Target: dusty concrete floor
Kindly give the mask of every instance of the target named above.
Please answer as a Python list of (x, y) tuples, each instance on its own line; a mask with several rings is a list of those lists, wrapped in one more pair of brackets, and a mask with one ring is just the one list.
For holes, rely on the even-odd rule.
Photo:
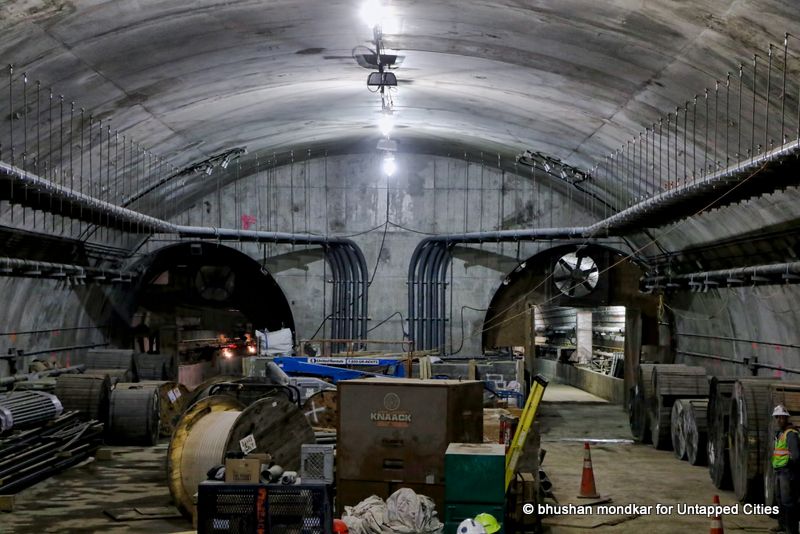
[[(737, 503), (734, 492), (716, 490), (710, 480), (706, 467), (696, 467), (676, 459), (670, 451), (656, 451), (652, 446), (631, 443), (626, 413), (619, 407), (564, 385), (550, 384), (538, 416), (542, 426), (542, 446), (547, 452), (542, 465), (554, 485), (554, 494), (561, 504), (587, 504), (577, 498), (581, 481), (584, 439), (610, 440), (593, 444), (591, 448), (594, 474), (598, 492), (613, 499), (612, 505), (640, 504), (645, 505), (663, 504), (676, 506), (680, 503), (710, 505), (714, 494), (718, 494), (723, 505)], [(681, 532), (692, 533), (708, 533), (710, 519), (703, 515), (641, 515), (637, 517), (624, 515), (565, 515), (546, 518), (544, 523), (552, 534), (645, 532), (652, 534)], [(764, 515), (745, 515), (741, 513), (723, 517), (725, 532), (766, 532), (777, 522)]]
[[(734, 493), (717, 491), (711, 483), (706, 468), (693, 466), (675, 459), (671, 453), (631, 443), (626, 415), (620, 408), (569, 386), (550, 384), (538, 417), (543, 429), (542, 446), (548, 451), (543, 466), (554, 485), (554, 492), (560, 503), (586, 504), (576, 498), (580, 483), (584, 439), (610, 440), (593, 444), (592, 455), (597, 488), (603, 496), (610, 496), (616, 506), (634, 503), (647, 505), (710, 504), (713, 494), (719, 494), (723, 504), (735, 504)], [(116, 533), (169, 533), (191, 530), (190, 521), (180, 518), (117, 522), (104, 514), (104, 510), (162, 507), (171, 504), (165, 478), (166, 442), (153, 448), (118, 447), (113, 460), (89, 462), (27, 489), (17, 496), (17, 509), (12, 513), (0, 513), (0, 533)], [(612, 533), (645, 532), (652, 534), (680, 532), (707, 533), (710, 522), (705, 516), (681, 516), (669, 515), (560, 516), (547, 518), (544, 522), (552, 534), (564, 534), (593, 532)], [(766, 516), (740, 515), (723, 517), (726, 532), (765, 532), (776, 523)]]
[(116, 510), (140, 508), (146, 510), (170, 505), (170, 496), (166, 481), (166, 442), (151, 448), (127, 447), (114, 447), (114, 458), (105, 461), (91, 460), (25, 490), (17, 495), (14, 513), (0, 513), (0, 533), (128, 533), (179, 532), (191, 529), (191, 521), (182, 518), (142, 520), (119, 522), (104, 514), (104, 510)]

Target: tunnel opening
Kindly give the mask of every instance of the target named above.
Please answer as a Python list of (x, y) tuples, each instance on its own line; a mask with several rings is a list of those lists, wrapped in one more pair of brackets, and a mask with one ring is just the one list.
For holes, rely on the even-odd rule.
[(140, 353), (161, 354), (178, 380), (188, 385), (198, 383), (216, 374), (242, 374), (242, 357), (256, 353), (256, 330), (274, 331), (287, 328), (294, 332), (294, 321), (288, 301), (272, 275), (250, 256), (230, 247), (207, 243), (191, 242), (169, 246), (158, 250), (143, 260), (146, 270), (134, 299), (130, 324), (134, 350)]
[(525, 359), (526, 374), (542, 371), (553, 374), (564, 365), (606, 375), (619, 381), (614, 386), (613, 400), (623, 401), (642, 353), (652, 356), (666, 351), (671, 343), (670, 327), (665, 317), (658, 296), (639, 292), (639, 281), (643, 273), (642, 266), (621, 251), (606, 246), (573, 244), (553, 247), (540, 252), (520, 263), (504, 280), (493, 296), (484, 320), (482, 341), (484, 350), (516, 354)]

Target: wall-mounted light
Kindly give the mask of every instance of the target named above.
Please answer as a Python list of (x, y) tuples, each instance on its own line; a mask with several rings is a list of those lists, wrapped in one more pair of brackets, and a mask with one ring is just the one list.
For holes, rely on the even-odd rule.
[(382, 166), (384, 174), (388, 177), (392, 177), (395, 173), (397, 169), (396, 161), (393, 155), (387, 154), (383, 160)]

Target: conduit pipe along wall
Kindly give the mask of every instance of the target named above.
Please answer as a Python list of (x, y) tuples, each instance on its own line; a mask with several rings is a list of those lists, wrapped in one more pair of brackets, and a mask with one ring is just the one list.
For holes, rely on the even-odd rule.
[(589, 227), (575, 227), (573, 228), (550, 228), (526, 230), (512, 230), (451, 234), (430, 237), (422, 240), (415, 249), (410, 260), (408, 275), (408, 301), (409, 335), (414, 344), (414, 350), (438, 350), (444, 354), (446, 335), (446, 276), (452, 257), (452, 249), (456, 244), (567, 239), (582, 238), (587, 232)]
[(72, 264), (65, 264), (6, 257), (0, 257), (0, 274), (7, 276), (15, 276), (39, 278), (64, 279), (69, 277), (88, 282), (128, 283), (138, 276), (136, 272), (123, 271), (112, 269), (104, 269), (80, 266)]
[(13, 203), (102, 226), (114, 228), (131, 233), (176, 235), (185, 239), (211, 239), (221, 241), (263, 242), (300, 245), (315, 245), (324, 248), (326, 260), (332, 269), (334, 291), (331, 312), (332, 330), (335, 338), (367, 339), (368, 289), (368, 273), (365, 259), (361, 250), (354, 242), (348, 239), (314, 235), (178, 225), (100, 200), (42, 178), (13, 166), (0, 162), (0, 197)]
[(677, 275), (646, 275), (640, 280), (642, 290), (649, 291), (661, 289), (691, 289), (701, 291), (715, 288), (720, 286), (761, 285), (772, 285), (781, 283), (792, 284), (800, 283), (800, 262), (790, 262), (717, 270), (696, 272)]

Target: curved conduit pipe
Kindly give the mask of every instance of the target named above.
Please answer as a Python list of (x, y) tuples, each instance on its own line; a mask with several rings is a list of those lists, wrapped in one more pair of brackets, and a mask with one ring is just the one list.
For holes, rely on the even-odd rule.
[(589, 227), (576, 227), (572, 228), (551, 228), (524, 230), (509, 230), (451, 234), (429, 237), (421, 240), (412, 254), (408, 271), (408, 313), (409, 333), (415, 350), (438, 350), (444, 354), (446, 331), (446, 276), (452, 257), (452, 247), (457, 244), (466, 244), (471, 243), (573, 239), (584, 237)]

